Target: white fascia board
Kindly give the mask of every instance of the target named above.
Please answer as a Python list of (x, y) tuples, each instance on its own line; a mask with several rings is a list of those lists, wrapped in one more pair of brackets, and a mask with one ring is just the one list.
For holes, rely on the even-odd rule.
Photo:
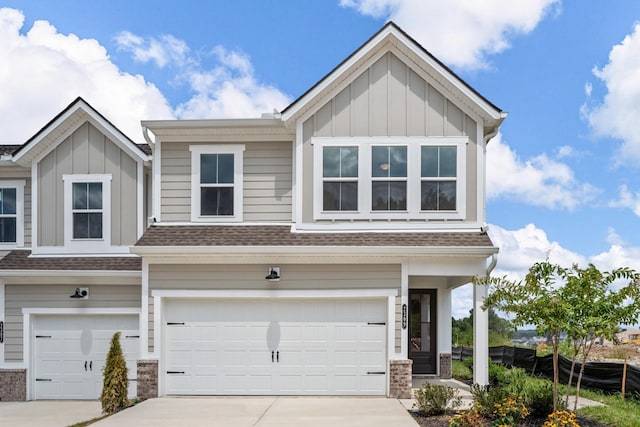
[(286, 290), (276, 289), (254, 290), (180, 290), (151, 290), (151, 296), (155, 298), (230, 298), (234, 299), (239, 298), (291, 298), (298, 299), (307, 298), (311, 299), (318, 298), (351, 298), (355, 297), (366, 298), (396, 297), (398, 293), (398, 289), (348, 289), (326, 290)]
[(141, 126), (150, 129), (153, 133), (157, 135), (155, 130), (170, 129), (198, 129), (228, 127), (282, 127), (282, 121), (278, 118), (240, 118), (236, 119), (198, 119), (176, 120), (145, 120), (141, 121)]
[(109, 270), (28, 270), (0, 270), (0, 277), (77, 277), (141, 277), (141, 271), (133, 270), (121, 270), (117, 271)]

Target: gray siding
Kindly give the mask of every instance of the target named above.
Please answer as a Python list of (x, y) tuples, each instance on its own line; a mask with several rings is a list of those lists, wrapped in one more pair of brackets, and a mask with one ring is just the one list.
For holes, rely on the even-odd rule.
[[(158, 289), (171, 290), (237, 290), (241, 289), (262, 290), (273, 288), (281, 290), (325, 290), (348, 289), (396, 289), (400, 290), (401, 270), (400, 265), (368, 265), (315, 264), (311, 265), (280, 265), (282, 280), (272, 286), (265, 281), (264, 277), (268, 269), (268, 265), (149, 265), (149, 291)], [(150, 298), (149, 329), (149, 351), (153, 351), (153, 311), (152, 298)], [(400, 325), (396, 323), (395, 339), (397, 351), (400, 352)], [(399, 310), (400, 299), (398, 297), (396, 311)]]
[(40, 215), (38, 219), (38, 241), (40, 246), (64, 246), (64, 190), (62, 178), (64, 174), (111, 174), (111, 245), (133, 245), (137, 239), (137, 172), (136, 161), (89, 123), (85, 123), (40, 161), (38, 169), (38, 199)]
[(25, 180), (24, 195), (24, 243), (25, 247), (31, 247), (32, 223), (31, 219), (32, 211), (32, 200), (31, 177), (31, 173), (30, 169), (20, 167), (18, 166), (13, 165), (9, 166), (4, 166), (0, 167), (0, 180)]
[[(291, 221), (292, 161), (292, 144), (288, 142), (264, 142), (243, 142), (245, 149), (243, 156), (243, 219), (247, 222), (268, 222)], [(162, 146), (161, 179), (161, 213), (163, 222), (187, 222), (191, 220), (191, 153), (189, 149), (190, 143), (177, 143), (163, 142)]]
[(303, 222), (313, 222), (313, 152), (311, 144), (311, 137), (424, 136), (468, 136), (470, 140), (466, 154), (467, 159), (466, 216), (468, 221), (476, 220), (477, 186), (476, 176), (478, 123), (457, 107), (455, 101), (448, 99), (392, 53), (387, 53), (361, 74), (331, 100), (303, 123)]
[(22, 361), (23, 357), (23, 321), (22, 308), (107, 308), (140, 307), (140, 285), (110, 285), (90, 286), (90, 298), (86, 300), (75, 300), (68, 298), (77, 285), (55, 285), (22, 284), (18, 285), (5, 285), (5, 362)]

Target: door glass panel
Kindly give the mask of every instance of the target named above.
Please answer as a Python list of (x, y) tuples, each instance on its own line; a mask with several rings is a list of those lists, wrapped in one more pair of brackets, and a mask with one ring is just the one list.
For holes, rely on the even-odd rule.
[(431, 352), (431, 306), (430, 302), (431, 294), (411, 294), (411, 320), (410, 343), (410, 352)]

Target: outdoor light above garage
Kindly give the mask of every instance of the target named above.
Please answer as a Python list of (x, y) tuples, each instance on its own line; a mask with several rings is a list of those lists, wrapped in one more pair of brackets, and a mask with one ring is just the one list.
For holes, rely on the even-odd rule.
[(280, 268), (278, 267), (269, 267), (268, 271), (268, 275), (264, 278), (272, 282), (276, 282), (280, 280)]
[(88, 288), (76, 288), (74, 294), (70, 295), (70, 298), (79, 299), (88, 299), (89, 291), (88, 293)]

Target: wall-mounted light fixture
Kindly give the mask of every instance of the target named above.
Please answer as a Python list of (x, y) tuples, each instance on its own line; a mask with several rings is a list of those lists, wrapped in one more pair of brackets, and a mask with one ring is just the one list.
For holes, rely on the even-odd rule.
[(4, 321), (0, 321), (0, 343), (3, 343), (4, 341)]
[(89, 295), (89, 292), (88, 288), (76, 288), (74, 294), (71, 295), (70, 298), (79, 299), (88, 299)]
[(270, 282), (275, 282), (280, 280), (280, 268), (278, 267), (269, 267), (268, 270), (268, 275), (264, 278), (267, 280), (272, 281)]

